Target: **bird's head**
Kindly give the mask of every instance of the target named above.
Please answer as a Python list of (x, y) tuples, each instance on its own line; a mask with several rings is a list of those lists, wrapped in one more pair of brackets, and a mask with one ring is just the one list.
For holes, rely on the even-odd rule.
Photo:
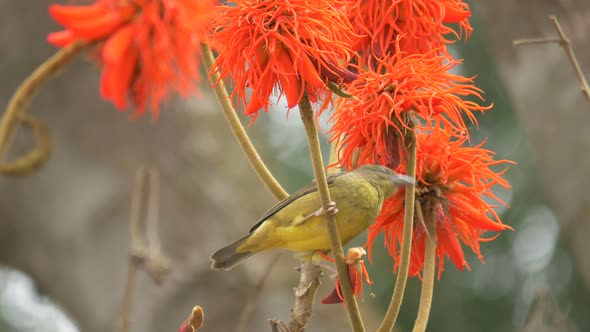
[(385, 197), (387, 197), (394, 193), (399, 186), (413, 184), (414, 180), (410, 177), (395, 172), (386, 166), (371, 164), (366, 164), (354, 170), (354, 171), (361, 175), (375, 186), (381, 189)]

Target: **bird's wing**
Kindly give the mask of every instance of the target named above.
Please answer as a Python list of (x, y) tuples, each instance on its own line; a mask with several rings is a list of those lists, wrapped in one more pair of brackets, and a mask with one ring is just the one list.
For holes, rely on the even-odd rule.
[[(317, 191), (317, 185), (314, 180), (313, 183), (302, 188), (283, 200), (279, 202), (266, 212), (261, 218), (249, 231), (251, 233), (259, 227), (269, 218), (296, 200), (304, 196)], [(329, 188), (333, 185), (336, 178), (343, 175), (348, 172), (338, 172), (340, 173), (332, 174), (327, 176), (327, 183)]]

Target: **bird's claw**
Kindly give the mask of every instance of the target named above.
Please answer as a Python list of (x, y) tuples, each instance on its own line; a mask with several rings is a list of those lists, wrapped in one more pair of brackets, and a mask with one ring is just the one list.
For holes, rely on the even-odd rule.
[(327, 211), (326, 211), (328, 215), (335, 215), (338, 211), (337, 206), (336, 208), (336, 203), (332, 201), (333, 202), (328, 203), (328, 207)]
[(336, 203), (332, 201), (333, 202), (328, 203), (327, 208), (325, 211), (322, 206), (315, 214), (316, 216), (320, 216), (326, 214), (326, 215), (331, 216), (335, 215), (338, 211), (338, 210), (336, 207)]

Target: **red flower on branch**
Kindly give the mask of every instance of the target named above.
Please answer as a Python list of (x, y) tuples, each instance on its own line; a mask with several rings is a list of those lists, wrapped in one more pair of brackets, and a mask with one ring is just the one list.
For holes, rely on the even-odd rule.
[(57, 46), (63, 47), (77, 40), (96, 42), (99, 62), (103, 68), (101, 83), (101, 94), (104, 99), (109, 100), (119, 109), (126, 110), (129, 97), (133, 100), (137, 116), (144, 114), (148, 105), (153, 109), (152, 118), (157, 118), (160, 104), (173, 90), (184, 96), (196, 90), (199, 79), (200, 43), (204, 38), (209, 25), (209, 16), (217, 1), (212, 0), (129, 0), (125, 1), (97, 0), (89, 5), (51, 5), (49, 11), (51, 15), (65, 30), (48, 35), (48, 41)]
[(461, 33), (468, 36), (472, 29), (467, 18), (471, 15), (468, 5), (461, 0), (387, 0), (383, 1), (369, 0), (358, 0), (348, 8), (350, 19), (357, 33), (364, 36), (356, 41), (354, 49), (363, 51), (368, 55), (373, 55), (378, 58), (382, 58), (395, 52), (396, 48), (395, 42), (398, 36), (405, 36), (400, 46), (401, 50), (410, 54), (419, 53), (426, 53), (434, 49), (447, 53), (445, 45), (453, 41), (446, 36), (453, 36), (458, 39), (461, 35), (445, 24), (458, 23)]
[[(370, 286), (373, 283), (370, 279), (364, 263), (364, 259), (366, 255), (366, 251), (360, 247), (354, 247), (349, 249), (345, 258), (348, 273), (352, 288), (353, 293), (357, 298), (362, 298), (363, 294), (363, 277), (365, 277), (366, 281)], [(341, 288), (340, 281), (337, 277), (335, 289), (325, 298), (320, 303), (327, 304), (344, 303), (344, 299)]]
[[(261, 108), (268, 112), (268, 100), (274, 88), (278, 86), (280, 95), (285, 95), (289, 108), (295, 107), (305, 93), (314, 101), (323, 96), (330, 98), (326, 86), (326, 81), (352, 81), (356, 75), (340, 67), (339, 61), (350, 57), (350, 39), (352, 27), (345, 14), (336, 7), (341, 6), (340, 1), (328, 0), (293, 0), (289, 1), (275, 0), (238, 0), (235, 6), (220, 6), (220, 12), (214, 25), (213, 47), (219, 52), (215, 67), (223, 79), (231, 78), (234, 86), (234, 93), (246, 107), (245, 114), (255, 118)], [(246, 102), (246, 88), (250, 88), (252, 92), (249, 102)]]
[[(416, 207), (410, 265), (410, 275), (418, 275), (423, 268), (425, 242), (427, 234), (419, 216), (423, 215), (427, 218), (434, 218), (438, 241), (436, 253), (438, 259), (439, 277), (443, 270), (446, 255), (461, 271), (465, 267), (469, 268), (460, 242), (469, 247), (483, 261), (479, 244), (496, 238), (483, 238), (486, 231), (500, 232), (512, 228), (502, 223), (489, 200), (504, 204), (490, 189), (495, 185), (510, 189), (509, 183), (501, 177), (506, 170), (494, 172), (490, 167), (513, 162), (503, 160), (497, 161), (493, 159), (494, 152), (482, 148), (483, 143), (474, 147), (463, 146), (467, 138), (453, 140), (453, 136), (441, 128), (418, 128), (417, 143), (417, 174), (416, 201), (420, 203)], [(391, 198), (385, 202), (381, 213), (368, 232), (368, 244), (370, 253), (376, 236), (381, 233), (385, 233), (385, 244), (396, 263), (395, 269), (398, 268), (403, 226), (405, 188), (402, 188)], [(400, 165), (399, 170), (406, 170), (405, 162)], [(419, 206), (423, 207), (421, 211), (417, 211)]]
[(354, 168), (354, 164), (378, 163), (395, 169), (403, 155), (403, 115), (414, 115), (426, 122), (440, 122), (459, 136), (465, 135), (467, 131), (463, 116), (476, 123), (473, 111), (484, 111), (490, 108), (481, 106), (474, 102), (462, 99), (466, 96), (474, 96), (481, 99), (480, 90), (472, 84), (472, 79), (449, 73), (457, 62), (448, 60), (445, 56), (437, 55), (437, 50), (433, 50), (426, 54), (405, 55), (399, 48), (394, 56), (379, 61), (375, 71), (361, 71), (358, 79), (346, 86), (346, 90), (357, 98), (340, 99), (332, 118), (333, 126), (331, 130), (332, 141), (336, 141), (341, 148), (341, 164), (348, 169)]

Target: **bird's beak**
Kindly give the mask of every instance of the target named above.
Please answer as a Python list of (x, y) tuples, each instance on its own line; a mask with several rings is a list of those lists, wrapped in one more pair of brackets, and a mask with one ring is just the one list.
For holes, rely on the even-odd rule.
[(414, 179), (406, 175), (398, 174), (394, 174), (390, 175), (391, 180), (394, 184), (403, 185), (410, 185), (415, 183)]

